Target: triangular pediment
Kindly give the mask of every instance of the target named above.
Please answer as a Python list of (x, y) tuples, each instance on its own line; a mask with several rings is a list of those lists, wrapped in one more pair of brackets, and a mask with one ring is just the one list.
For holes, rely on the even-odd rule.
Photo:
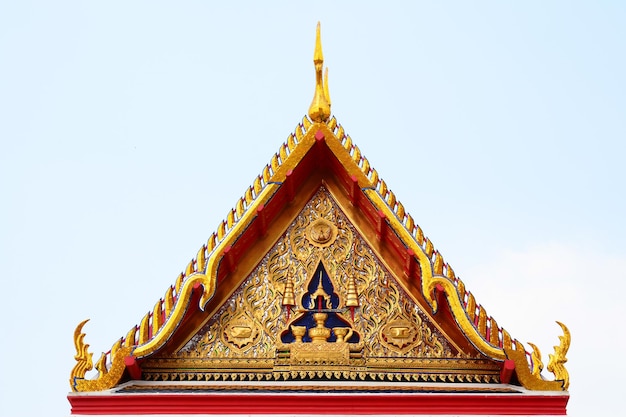
[(215, 313), (179, 351), (169, 355), (156, 355), (142, 363), (144, 378), (151, 381), (230, 380), (234, 374), (247, 380), (327, 379), (428, 381), (469, 382), (499, 382), (500, 367), (498, 363), (474, 352), (464, 352), (418, 304), (389, 269), (340, 207), (326, 186), (321, 186), (245, 280), (217, 309)]

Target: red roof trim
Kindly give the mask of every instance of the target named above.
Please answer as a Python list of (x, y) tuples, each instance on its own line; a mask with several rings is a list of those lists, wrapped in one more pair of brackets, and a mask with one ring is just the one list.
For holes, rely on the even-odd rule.
[(72, 406), (72, 414), (89, 415), (176, 414), (192, 415), (197, 414), (313, 414), (326, 415), (330, 414), (361, 415), (381, 414), (418, 415), (422, 414), (439, 415), (451, 414), (474, 415), (565, 415), (568, 395), (497, 394), (440, 394), (436, 393), (402, 394), (379, 394), (369, 393), (365, 395), (337, 394), (317, 392), (309, 394), (267, 394), (263, 393), (209, 394), (149, 394), (75, 395), (70, 394), (68, 398)]

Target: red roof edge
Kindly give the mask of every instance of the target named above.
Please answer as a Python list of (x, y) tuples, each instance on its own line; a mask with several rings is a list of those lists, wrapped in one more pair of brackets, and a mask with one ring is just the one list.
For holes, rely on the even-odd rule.
[(315, 392), (308, 394), (289, 394), (255, 393), (228, 393), (125, 394), (93, 395), (70, 394), (68, 398), (72, 407), (72, 414), (85, 415), (117, 415), (150, 414), (160, 415), (173, 414), (179, 415), (212, 414), (310, 414), (327, 415), (331, 414), (362, 415), (368, 414), (431, 415), (459, 414), (464, 415), (566, 415), (566, 406), (569, 398), (567, 394), (562, 395), (544, 394), (505, 394), (483, 393), (452, 394), (446, 393), (396, 393), (358, 395)]

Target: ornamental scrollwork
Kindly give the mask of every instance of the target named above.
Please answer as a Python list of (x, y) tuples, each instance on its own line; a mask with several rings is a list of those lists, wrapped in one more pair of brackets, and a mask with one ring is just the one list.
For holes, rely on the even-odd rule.
[[(253, 271), (199, 332), (178, 352), (170, 356), (171, 360), (200, 360), (203, 365), (218, 372), (220, 361), (244, 360), (267, 368), (269, 360), (273, 365), (265, 370), (278, 378), (291, 378), (309, 374), (356, 375), (350, 366), (364, 366), (370, 362), (377, 367), (389, 360), (413, 360), (416, 366), (427, 366), (423, 359), (459, 359), (461, 354), (451, 347), (445, 337), (387, 269), (338, 206), (329, 192), (322, 186)], [(369, 372), (356, 373), (366, 378)], [(380, 371), (367, 377), (376, 378)], [(323, 366), (333, 370), (313, 368)]]

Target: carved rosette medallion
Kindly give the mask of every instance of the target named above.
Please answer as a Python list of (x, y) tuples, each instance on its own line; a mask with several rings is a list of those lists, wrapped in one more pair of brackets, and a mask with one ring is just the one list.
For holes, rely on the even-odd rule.
[(409, 321), (404, 317), (397, 315), (390, 321), (381, 328), (380, 335), (382, 341), (390, 348), (404, 354), (421, 342), (416, 338), (419, 334), (418, 329)]
[(312, 245), (322, 248), (330, 246), (336, 239), (338, 231), (337, 227), (331, 222), (323, 218), (319, 218), (311, 223), (305, 230), (305, 235), (306, 237)]
[(304, 263), (305, 267), (315, 267), (320, 258), (331, 258), (336, 262), (346, 259), (353, 245), (354, 239), (354, 234), (351, 226), (343, 214), (334, 203), (331, 196), (326, 190), (322, 189), (323, 191), (316, 194), (294, 221), (288, 234), (291, 254)]
[(240, 351), (251, 345), (256, 343), (259, 335), (259, 329), (250, 316), (243, 312), (236, 317), (226, 325), (222, 334), (224, 343), (229, 345), (234, 349)]

